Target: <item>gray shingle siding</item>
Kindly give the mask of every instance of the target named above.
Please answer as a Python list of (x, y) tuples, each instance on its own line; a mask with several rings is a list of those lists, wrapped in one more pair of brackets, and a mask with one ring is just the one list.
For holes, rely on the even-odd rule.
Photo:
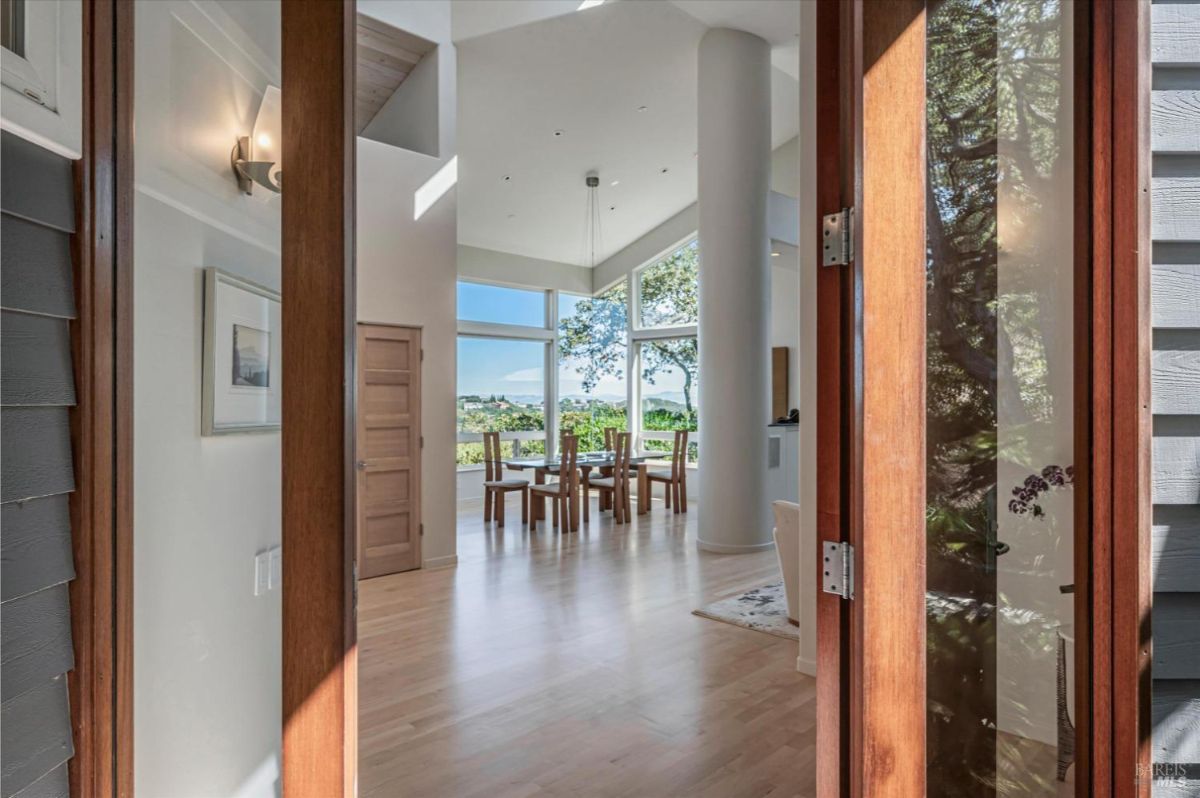
[(0, 779), (0, 798), (68, 795), (66, 762), (74, 754), (66, 675), (74, 666), (68, 584), (74, 578), (68, 498), (74, 486), (69, 413), (76, 402), (69, 324), (75, 313), (70, 240), (74, 225), (74, 187), (71, 162), (5, 132), (0, 137), (3, 164), (0, 195), (0, 516), (0, 746), (3, 752)]
[[(1152, 722), (1153, 759), (1160, 766), (1152, 789), (1156, 798), (1200, 795), (1200, 648), (1200, 1), (1190, 2), (1156, 2), (1153, 7), (1151, 124), (1153, 157), (1152, 180), (1152, 304), (1153, 308), (1152, 403), (1154, 416), (1152, 566), (1154, 589), (1152, 624), (1154, 638)], [(1183, 778), (1169, 765), (1188, 765)]]

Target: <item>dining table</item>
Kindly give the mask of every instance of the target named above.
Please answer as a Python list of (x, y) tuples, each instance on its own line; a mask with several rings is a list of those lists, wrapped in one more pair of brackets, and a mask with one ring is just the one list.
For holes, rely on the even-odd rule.
[[(648, 513), (650, 505), (648, 472), (649, 468), (648, 460), (662, 460), (666, 453), (659, 451), (631, 452), (628, 462), (635, 467), (637, 475), (637, 515)], [(562, 467), (560, 457), (537, 456), (502, 459), (505, 468), (515, 471), (533, 470), (535, 484), (545, 484), (547, 475), (558, 474)], [(576, 467), (581, 473), (584, 481), (593, 469), (603, 471), (612, 469), (615, 464), (615, 452), (589, 452), (577, 454)], [(570, 503), (570, 530), (577, 531), (579, 524), (579, 504), (576, 496), (572, 495)], [(538, 512), (539, 503), (535, 505), (531, 512)], [(543, 520), (539, 514), (538, 520)]]

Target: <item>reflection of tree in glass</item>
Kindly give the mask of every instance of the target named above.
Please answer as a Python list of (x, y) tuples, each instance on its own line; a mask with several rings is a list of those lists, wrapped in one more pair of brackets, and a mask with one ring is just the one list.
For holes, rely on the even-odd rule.
[(698, 242), (694, 240), (675, 251), (662, 260), (645, 268), (638, 274), (641, 296), (641, 327), (660, 327), (698, 323)]
[(573, 314), (559, 321), (559, 356), (564, 360), (570, 360), (572, 367), (580, 374), (584, 393), (591, 393), (605, 376), (624, 378), (627, 338), (627, 289), (624, 280), (598, 296), (582, 299), (576, 303)]
[[(598, 297), (581, 300), (576, 304), (574, 314), (560, 321), (559, 355), (564, 359), (569, 359), (581, 376), (584, 391), (590, 393), (604, 376), (624, 377), (627, 334), (627, 283), (621, 282)], [(682, 247), (658, 263), (644, 269), (638, 276), (644, 326), (662, 326), (668, 324), (693, 324), (698, 320), (698, 249), (693, 242)], [(686, 412), (694, 417), (694, 389), (699, 360), (695, 339), (669, 339), (645, 343), (642, 348), (641, 378), (651, 384), (664, 372), (674, 369), (681, 371)]]
[[(1039, 271), (1062, 266), (1043, 261), (1053, 248), (1021, 236), (1053, 226), (1034, 223), (1052, 181), (1065, 180), (1071, 165), (1059, 158), (1061, 127), (1058, 106), (1063, 87), (1061, 7), (1056, 0), (946, 0), (930, 7), (927, 24), (927, 249), (927, 482), (928, 590), (941, 601), (928, 626), (929, 796), (974, 795), (970, 786), (1017, 795), (996, 768), (996, 590), (994, 552), (997, 510), (997, 407), (1013, 408), (1015, 434), (1036, 434), (1037, 424), (1054, 418), (1054, 399), (1047, 384), (1046, 337), (1054, 300), (1035, 279)], [(1001, 296), (997, 270), (1000, 244), (1005, 254), (1005, 293)], [(1008, 442), (1006, 431), (1006, 458), (1029, 448)], [(997, 218), (1002, 199), (1007, 216)]]

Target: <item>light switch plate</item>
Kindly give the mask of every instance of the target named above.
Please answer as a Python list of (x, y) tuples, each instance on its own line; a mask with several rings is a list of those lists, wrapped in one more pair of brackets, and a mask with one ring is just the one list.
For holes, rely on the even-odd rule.
[(255, 574), (254, 595), (257, 596), (264, 594), (270, 589), (270, 562), (269, 558), (270, 554), (267, 550), (255, 554)]
[(281, 586), (282, 580), (282, 551), (280, 546), (276, 546), (268, 552), (269, 557), (268, 576), (268, 589), (275, 589)]

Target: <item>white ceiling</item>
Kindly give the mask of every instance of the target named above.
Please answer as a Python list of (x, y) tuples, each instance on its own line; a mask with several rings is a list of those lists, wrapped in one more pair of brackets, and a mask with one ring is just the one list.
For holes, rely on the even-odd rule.
[(678, 7), (710, 27), (726, 27), (745, 31), (758, 35), (772, 45), (772, 64), (798, 80), (799, 63), (800, 0), (671, 0), (672, 4)]
[[(602, 246), (597, 262), (613, 254), (696, 200), (697, 47), (710, 23), (758, 32), (784, 52), (796, 42), (788, 17), (793, 15), (798, 29), (798, 1), (611, 2), (602, 6), (532, 22), (523, 18), (513, 27), (462, 40), (458, 46), (458, 239), (463, 244), (549, 260), (587, 265), (585, 173), (594, 168), (601, 174)], [(798, 134), (799, 92), (796, 80), (778, 69), (773, 71), (772, 140), (775, 147)], [(459, 39), (460, 5), (481, 31), (485, 3), (455, 2), (455, 39)], [(536, 3), (503, 3), (530, 11)], [(705, 23), (680, 9), (705, 14)]]
[(452, 39), (456, 43), (472, 38), (561, 15), (575, 12), (583, 0), (452, 0), (451, 6), (452, 20)]

